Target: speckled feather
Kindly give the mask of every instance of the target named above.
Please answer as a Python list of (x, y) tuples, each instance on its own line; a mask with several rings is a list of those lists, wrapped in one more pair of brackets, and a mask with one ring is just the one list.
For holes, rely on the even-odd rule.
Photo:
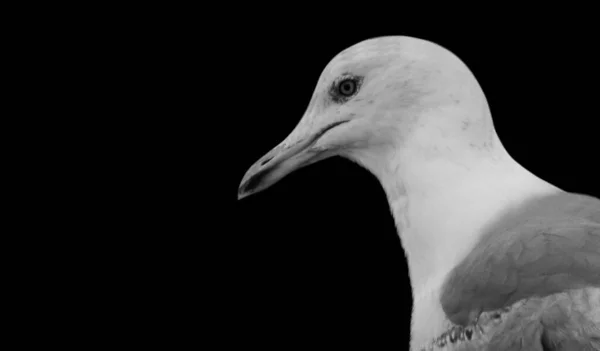
[(452, 339), (449, 334), (431, 343), (419, 351), (435, 351), (440, 350), (455, 351), (600, 351), (600, 288), (583, 288), (564, 292), (543, 297), (535, 297), (521, 300), (508, 307), (501, 310), (482, 313), (476, 325), (470, 326), (466, 329), (455, 328), (472, 331), (468, 339), (464, 336)]

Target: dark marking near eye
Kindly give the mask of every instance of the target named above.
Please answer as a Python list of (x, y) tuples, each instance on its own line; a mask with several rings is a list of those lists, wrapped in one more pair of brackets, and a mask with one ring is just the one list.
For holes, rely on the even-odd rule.
[[(349, 73), (344, 73), (333, 82), (329, 89), (329, 96), (333, 102), (341, 104), (346, 102), (356, 95), (359, 91), (361, 87), (363, 81), (363, 77), (353, 75)], [(347, 90), (351, 85), (349, 84), (353, 84), (353, 90)], [(344, 84), (344, 87), (340, 87), (340, 84)]]

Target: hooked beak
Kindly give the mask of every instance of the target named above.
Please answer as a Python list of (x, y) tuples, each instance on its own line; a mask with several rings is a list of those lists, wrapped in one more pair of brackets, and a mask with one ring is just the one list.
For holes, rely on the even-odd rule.
[(244, 176), (238, 190), (238, 200), (266, 189), (274, 184), (293, 171), (313, 163), (331, 156), (331, 154), (327, 148), (320, 147), (316, 148), (313, 147), (319, 139), (328, 131), (341, 124), (348, 122), (348, 120), (338, 121), (323, 128), (312, 136), (301, 139), (295, 142), (289, 143), (287, 139), (279, 145), (262, 157), (250, 167)]

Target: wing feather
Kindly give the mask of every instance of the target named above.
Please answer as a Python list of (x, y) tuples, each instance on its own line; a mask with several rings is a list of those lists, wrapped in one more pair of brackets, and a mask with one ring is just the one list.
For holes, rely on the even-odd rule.
[(582, 195), (563, 193), (563, 194), (536, 199), (505, 215), (503, 219), (494, 224), (472, 251), (459, 265), (452, 270), (442, 289), (441, 300), (442, 306), (447, 316), (452, 322), (463, 326), (472, 322), (482, 312), (500, 309), (511, 305), (517, 301), (531, 297), (542, 297), (570, 290), (591, 286), (600, 287), (600, 200)]

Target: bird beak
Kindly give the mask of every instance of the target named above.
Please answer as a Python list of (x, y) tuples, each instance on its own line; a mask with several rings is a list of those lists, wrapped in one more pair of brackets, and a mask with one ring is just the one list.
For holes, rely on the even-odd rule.
[[(266, 189), (274, 184), (290, 173), (305, 166), (326, 158), (333, 155), (328, 148), (321, 146), (316, 146), (317, 141), (328, 131), (341, 124), (349, 121), (345, 120), (330, 124), (316, 132), (310, 133), (302, 133), (303, 126), (302, 122), (284, 141), (261, 158), (250, 167), (244, 176), (238, 190), (238, 200)], [(304, 134), (301, 138), (296, 136)]]

